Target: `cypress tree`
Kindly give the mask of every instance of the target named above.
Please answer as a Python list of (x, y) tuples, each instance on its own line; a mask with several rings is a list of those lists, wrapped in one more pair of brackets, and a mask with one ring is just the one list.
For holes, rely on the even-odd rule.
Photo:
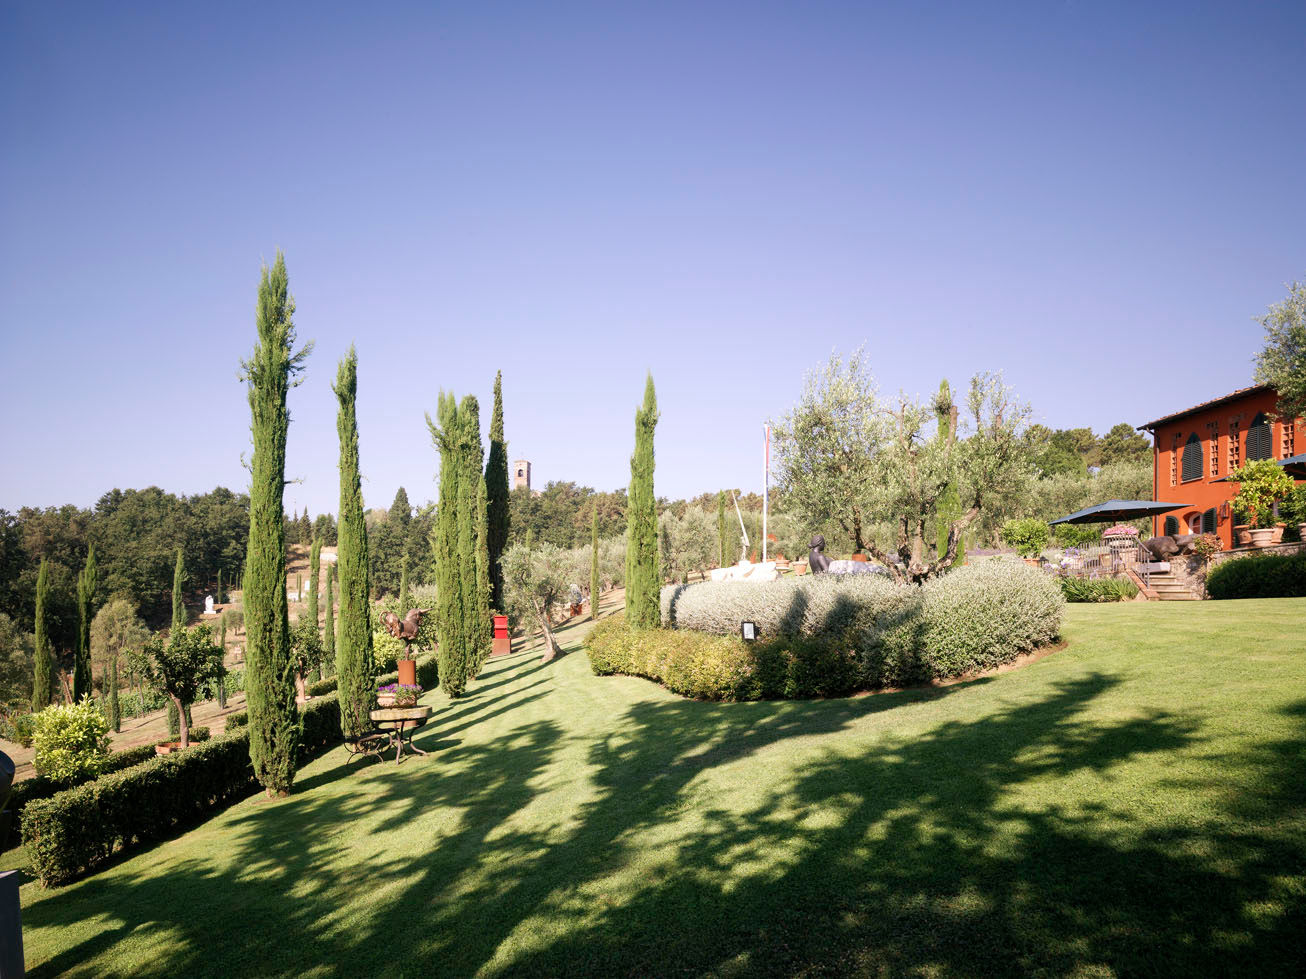
[(321, 677), (325, 679), (334, 674), (336, 655), (336, 633), (333, 588), (334, 565), (328, 565), (327, 569), (325, 591), (325, 616), (323, 661), (319, 670)]
[[(961, 499), (956, 481), (952, 480), (946, 485), (937, 502), (936, 509), (936, 552), (939, 559), (945, 557), (951, 524), (962, 516)], [(945, 378), (941, 383), (935, 403), (937, 425), (936, 438), (948, 438), (951, 434), (954, 414), (956, 410), (953, 404), (948, 382)], [(965, 562), (965, 540), (963, 535), (958, 538), (954, 566), (959, 566)]]
[(598, 514), (596, 505), (592, 514), (591, 557), (590, 581), (591, 587), (590, 599), (591, 609), (591, 621), (597, 621), (599, 610), (601, 587), (599, 556)]
[(647, 378), (643, 406), (636, 411), (634, 452), (631, 458), (631, 479), (628, 497), (627, 591), (626, 596), (627, 620), (631, 629), (656, 628), (660, 621), (659, 601), (660, 591), (658, 522), (654, 492), (654, 432), (658, 418), (654, 383), (650, 373)]
[(34, 648), (34, 671), (32, 701), (32, 711), (38, 711), (50, 705), (53, 681), (53, 662), (46, 620), (46, 610), (49, 599), (49, 573), (47, 560), (42, 558), (38, 575), (35, 597)]
[(495, 378), (493, 409), (489, 432), (489, 449), (485, 475), (487, 507), (487, 543), (491, 592), (490, 606), (501, 613), (506, 606), (501, 559), (508, 542), (510, 525), (509, 487), (507, 445), (504, 435), (501, 370)]
[(93, 614), (94, 596), (98, 586), (98, 572), (94, 545), (90, 545), (84, 567), (77, 580), (77, 594), (79, 621), (78, 639), (74, 662), (73, 691), (74, 701), (80, 701), (82, 697), (90, 694), (93, 682), (90, 646), (90, 631)]
[(111, 726), (115, 733), (119, 733), (121, 729), (121, 715), (119, 695), (118, 665), (116, 655), (110, 665), (109, 674), (109, 717)]
[(432, 547), (436, 574), (437, 600), (438, 665), (441, 687), (451, 697), (460, 696), (465, 688), (465, 678), (457, 657), (461, 649), (460, 634), (463, 621), (457, 559), (457, 496), (459, 480), (457, 406), (453, 393), (440, 392), (437, 401), (437, 423), (427, 417), (428, 426), (440, 456), (440, 466), (436, 520), (432, 538)]
[(227, 625), (225, 620), (220, 622), (219, 648), (221, 652), (215, 683), (216, 697), (219, 709), (226, 710), (225, 674), (226, 635)]
[(374, 665), (368, 599), (370, 588), (369, 552), (359, 469), (359, 442), (356, 413), (357, 375), (357, 356), (353, 345), (341, 362), (334, 390), (339, 404), (338, 431), (340, 442), (340, 495), (337, 568), (340, 596), (340, 623), (336, 654), (336, 663), (342, 731), (349, 738), (357, 737), (371, 728), (369, 713), (373, 697)]
[[(320, 558), (322, 544), (320, 538), (314, 538), (311, 546), (310, 557), (310, 592), (308, 598), (308, 617), (315, 630), (320, 629), (319, 608), (318, 596), (320, 579)], [(317, 679), (321, 679), (321, 665), (319, 661), (316, 669)]]
[(408, 578), (409, 556), (405, 551), (401, 565), (401, 579), (399, 597), (399, 603), (401, 614), (406, 613), (409, 606), (409, 591)]
[(246, 687), (250, 757), (256, 777), (270, 795), (287, 794), (293, 784), (300, 725), (293, 683), (286, 588), (286, 548), (284, 510), (285, 458), (289, 420), (287, 397), (293, 376), (301, 371), (312, 345), (293, 351), (296, 336), (293, 322), (294, 302), (289, 293), (284, 257), (278, 250), (272, 270), (263, 267), (259, 286), (256, 319), (258, 338), (251, 358), (243, 363), (251, 415), (252, 443), (249, 534), (244, 574), (244, 617), (247, 640)]
[(463, 397), (458, 413), (461, 436), (458, 498), (458, 530), (459, 586), (463, 594), (462, 605), (464, 620), (462, 630), (463, 647), (462, 657), (466, 681), (474, 678), (479, 669), (479, 658), (486, 621), (481, 611), (482, 605), (478, 587), (477, 552), (479, 521), (476, 510), (477, 501), (483, 498), (477, 487), (483, 482), (478, 403), (473, 395)]
[(724, 568), (734, 563), (728, 559), (730, 541), (727, 527), (728, 525), (726, 507), (726, 499), (724, 491), (719, 491), (718, 498), (718, 512), (717, 517), (720, 553), (720, 567)]
[(477, 652), (476, 667), (472, 672), (473, 676), (477, 675), (489, 656), (492, 648), (491, 594), (492, 588), (489, 571), (487, 487), (479, 467), (479, 432), (478, 437), (477, 467), (474, 476), (477, 489), (475, 518), (476, 522), (476, 614), (477, 630), (474, 634)]
[[(170, 633), (175, 633), (185, 628), (187, 619), (183, 599), (183, 587), (186, 576), (182, 549), (178, 548), (174, 571), (174, 579), (172, 593), (172, 617)], [(174, 737), (180, 735), (180, 717), (175, 701), (169, 696), (167, 704), (167, 719), (169, 735)]]

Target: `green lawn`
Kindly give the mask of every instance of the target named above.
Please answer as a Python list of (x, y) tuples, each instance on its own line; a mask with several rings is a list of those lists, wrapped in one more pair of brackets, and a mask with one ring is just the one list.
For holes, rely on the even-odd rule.
[[(201, 827), (63, 890), (23, 885), (27, 961), (32, 975), (331, 975), (893, 973), (1286, 974), (1302, 963), (1306, 907), (1306, 600), (1071, 606), (1064, 649), (1017, 672), (940, 689), (838, 701), (726, 705), (686, 702), (641, 679), (592, 677), (583, 651), (543, 665), (530, 653), (496, 661), (457, 704), (432, 694), (439, 715), (417, 740), (430, 758), (346, 770), (340, 749), (306, 766), (290, 799), (244, 801)], [(581, 629), (562, 633), (573, 650)]]

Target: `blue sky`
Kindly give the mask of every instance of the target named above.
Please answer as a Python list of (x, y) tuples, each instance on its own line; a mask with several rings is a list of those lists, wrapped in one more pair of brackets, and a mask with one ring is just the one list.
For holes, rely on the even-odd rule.
[(387, 506), (400, 484), (415, 502), (433, 497), (437, 459), (423, 421), (441, 388), (480, 396), (487, 422), (494, 370), (503, 369), (510, 455), (532, 459), (536, 484), (566, 478), (607, 490), (624, 485), (645, 369), (659, 390), (657, 492), (670, 497), (760, 482), (760, 425), (794, 403), (806, 369), (864, 342), (883, 389), (929, 393), (945, 375), (958, 387), (976, 370), (1000, 369), (1046, 425), (1140, 423), (1247, 384), (1262, 332), (1253, 319), (1306, 272), (1306, 75), (1300, 57), (1306, 10), (1301, 3), (761, 4), (6, 4), (0, 5), (0, 459), (0, 507), (92, 502), (110, 488), (156, 484), (181, 493), (247, 485), (248, 413), (237, 361), (251, 350), (259, 264), (285, 249), (301, 337), (317, 341), (303, 384), (292, 393), (287, 506), (336, 509), (335, 366), (351, 341), (358, 344), (362, 460), (368, 506)]

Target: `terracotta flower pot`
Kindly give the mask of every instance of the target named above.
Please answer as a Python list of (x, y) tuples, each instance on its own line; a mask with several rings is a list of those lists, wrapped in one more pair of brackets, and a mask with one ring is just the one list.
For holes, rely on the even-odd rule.
[(1272, 545), (1276, 528), (1270, 528), (1258, 528), (1250, 530), (1250, 543), (1252, 547), (1264, 547)]
[(377, 704), (381, 707), (391, 707), (395, 702), (395, 695), (393, 691), (387, 692), (379, 692), (377, 695)]
[(866, 554), (856, 553), (852, 555), (851, 560), (855, 562), (864, 563), (868, 563), (869, 560)]
[(165, 755), (181, 750), (181, 742), (178, 741), (155, 745), (156, 755)]
[(1272, 543), (1277, 544), (1282, 542), (1283, 537), (1286, 526), (1285, 524), (1276, 524), (1273, 529), (1274, 533), (1272, 540)]
[(1234, 525), (1233, 530), (1237, 544), (1244, 546), (1249, 545), (1251, 541), (1249, 525)]

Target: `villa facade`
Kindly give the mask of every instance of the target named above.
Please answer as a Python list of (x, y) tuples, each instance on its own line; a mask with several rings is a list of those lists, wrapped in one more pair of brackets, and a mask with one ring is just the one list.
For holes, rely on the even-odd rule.
[(1276, 417), (1277, 395), (1273, 388), (1259, 384), (1140, 425), (1139, 430), (1152, 434), (1154, 447), (1153, 499), (1187, 504), (1184, 509), (1153, 518), (1153, 534), (1216, 533), (1225, 548), (1233, 547), (1233, 515), (1231, 503), (1239, 484), (1222, 480), (1245, 461), (1257, 459), (1285, 459), (1306, 450), (1306, 428), (1301, 417), (1286, 419)]

